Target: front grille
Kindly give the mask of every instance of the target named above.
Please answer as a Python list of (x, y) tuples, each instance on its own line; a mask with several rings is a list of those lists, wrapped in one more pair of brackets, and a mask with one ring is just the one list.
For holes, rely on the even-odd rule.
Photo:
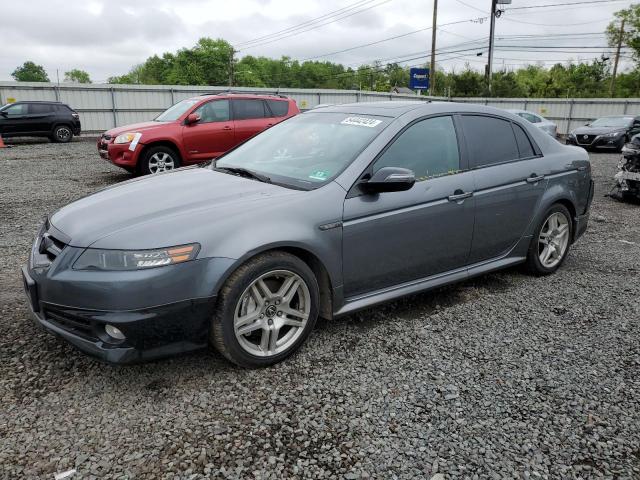
[(106, 141), (112, 140), (111, 139), (111, 135), (105, 134), (103, 134), (101, 138)]
[(42, 311), (46, 320), (67, 331), (83, 338), (93, 341), (99, 340), (95, 334), (92, 321), (76, 314), (73, 314), (68, 311), (58, 308), (48, 306)]
[(587, 135), (579, 134), (581, 135), (576, 135), (577, 142), (580, 144), (586, 145), (590, 145), (595, 140), (596, 136), (597, 135)]
[(38, 267), (47, 267), (51, 265), (67, 246), (70, 240), (50, 226), (48, 219), (40, 230), (35, 240), (32, 248), (31, 265)]
[(39, 253), (44, 254), (51, 263), (60, 255), (66, 246), (66, 244), (60, 240), (56, 238), (51, 234), (47, 231), (42, 237), (40, 241), (39, 248)]

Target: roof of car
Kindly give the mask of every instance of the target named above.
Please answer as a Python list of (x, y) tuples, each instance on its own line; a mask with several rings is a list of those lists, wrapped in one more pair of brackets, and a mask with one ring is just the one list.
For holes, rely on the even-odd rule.
[(15, 103), (13, 104), (24, 103), (31, 103), (50, 104), (55, 104), (66, 105), (61, 102), (57, 101), (35, 100), (20, 100), (12, 103)]
[(410, 101), (384, 101), (382, 102), (368, 102), (333, 105), (311, 110), (304, 113), (317, 112), (325, 112), (346, 113), (364, 115), (373, 115), (397, 118), (411, 111), (419, 109), (426, 115), (438, 113), (449, 113), (460, 112), (483, 113), (497, 115), (505, 115), (505, 110), (474, 104), (450, 102)]
[(234, 92), (232, 91), (228, 92), (224, 92), (214, 93), (205, 93), (200, 95), (196, 97), (192, 97), (193, 99), (212, 98), (212, 97), (223, 98), (229, 97), (234, 98), (264, 99), (265, 98), (280, 100), (289, 100), (290, 98), (286, 96), (277, 94), (260, 94), (256, 93)]

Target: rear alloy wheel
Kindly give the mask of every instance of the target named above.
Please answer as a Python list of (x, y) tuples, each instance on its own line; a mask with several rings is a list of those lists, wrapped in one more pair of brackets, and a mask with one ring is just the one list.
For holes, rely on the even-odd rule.
[(66, 125), (62, 125), (56, 127), (53, 132), (52, 139), (54, 142), (61, 143), (67, 143), (71, 141), (73, 134), (70, 128)]
[(176, 152), (168, 147), (161, 146), (157, 147), (153, 147), (147, 150), (144, 155), (141, 167), (141, 174), (154, 174), (161, 173), (176, 169), (180, 166), (180, 161)]
[(573, 230), (571, 216), (567, 208), (560, 204), (556, 204), (547, 211), (541, 224), (537, 229), (535, 234), (531, 242), (527, 259), (527, 266), (530, 272), (536, 275), (546, 275), (555, 272), (563, 262), (565, 260), (570, 247)]
[(317, 282), (310, 268), (298, 258), (282, 252), (272, 252), (256, 258), (239, 268), (230, 278), (221, 291), (219, 304), (213, 321), (212, 343), (223, 355), (236, 364), (246, 367), (258, 367), (271, 365), (280, 361), (292, 354), (304, 341), (314, 326), (317, 317), (319, 296)]

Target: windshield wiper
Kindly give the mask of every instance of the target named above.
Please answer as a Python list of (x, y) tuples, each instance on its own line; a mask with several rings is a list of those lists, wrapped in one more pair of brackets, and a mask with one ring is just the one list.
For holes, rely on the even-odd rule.
[(266, 176), (245, 168), (241, 167), (236, 167), (216, 166), (214, 163), (214, 168), (218, 170), (222, 170), (234, 174), (248, 178), (251, 178), (260, 181), (264, 183), (272, 183), (270, 178)]

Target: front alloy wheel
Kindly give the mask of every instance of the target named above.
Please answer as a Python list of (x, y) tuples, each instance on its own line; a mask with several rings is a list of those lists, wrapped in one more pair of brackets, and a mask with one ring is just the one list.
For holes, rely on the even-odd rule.
[(241, 347), (249, 354), (266, 357), (275, 355), (288, 349), (294, 344), (303, 332), (309, 318), (311, 301), (308, 287), (299, 275), (293, 272), (285, 270), (276, 270), (265, 274), (254, 281), (245, 291), (238, 301), (234, 318), (234, 329), (236, 337)]
[(243, 367), (261, 367), (274, 364), (291, 355), (305, 340), (312, 330), (318, 315), (319, 289), (315, 275), (306, 263), (299, 258), (285, 252), (273, 251), (254, 258), (238, 268), (229, 278), (219, 292), (217, 306), (213, 317), (210, 340), (214, 347), (229, 360)]
[(148, 164), (149, 173), (154, 174), (163, 172), (175, 169), (175, 161), (169, 153), (163, 152), (158, 152), (149, 157)]

